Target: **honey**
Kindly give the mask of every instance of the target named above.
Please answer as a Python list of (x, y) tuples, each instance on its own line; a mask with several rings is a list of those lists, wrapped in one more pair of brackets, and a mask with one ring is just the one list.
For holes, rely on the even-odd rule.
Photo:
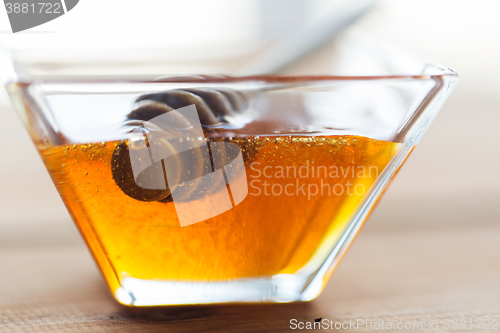
[(140, 201), (126, 195), (114, 181), (111, 168), (113, 151), (122, 141), (57, 146), (41, 150), (42, 157), (58, 190), (73, 218), (87, 242), (113, 291), (117, 289), (125, 277), (149, 280), (192, 281), (214, 281), (295, 273), (311, 264), (338, 239), (373, 184), (400, 148), (400, 144), (356, 136), (265, 136), (207, 139), (236, 143), (243, 153), (249, 193), (242, 202), (224, 213), (198, 223), (181, 227), (178, 220), (174, 203), (170, 201)]

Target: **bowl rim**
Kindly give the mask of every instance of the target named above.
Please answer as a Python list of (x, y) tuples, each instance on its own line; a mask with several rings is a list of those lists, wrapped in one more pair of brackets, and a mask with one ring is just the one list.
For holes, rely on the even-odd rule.
[(336, 82), (375, 81), (392, 80), (390, 81), (426, 80), (459, 79), (458, 72), (450, 68), (442, 69), (440, 74), (396, 75), (384, 75), (350, 76), (328, 75), (278, 75), (272, 74), (245, 76), (230, 76), (194, 75), (184, 76), (174, 75), (166, 77), (158, 76), (153, 80), (154, 75), (101, 75), (97, 74), (83, 75), (17, 75), (16, 79), (3, 82), (5, 86), (12, 84), (26, 85), (37, 84), (128, 84), (166, 84), (170, 83), (187, 84), (193, 83), (200, 84), (250, 83), (272, 84), (317, 83)]

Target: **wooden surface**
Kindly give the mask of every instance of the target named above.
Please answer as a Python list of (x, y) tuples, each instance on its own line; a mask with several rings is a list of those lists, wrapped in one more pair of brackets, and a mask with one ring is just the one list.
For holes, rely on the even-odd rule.
[[(222, 332), (289, 331), (291, 319), (310, 321), (320, 317), (342, 322), (357, 319), (377, 321), (408, 322), (438, 320), (444, 324), (445, 319), (461, 318), (500, 318), (500, 245), (499, 241), (500, 227), (488, 227), (433, 230), (373, 231), (361, 234), (321, 296), (311, 303), (269, 305), (168, 308), (157, 310), (135, 310), (119, 306), (110, 296), (104, 283), (84, 246), (14, 248), (1, 250), (0, 259), (0, 296), (0, 331), (29, 332), (42, 331), (73, 332), (88, 331), (151, 332), (164, 330), (171, 332)], [(476, 319), (474, 325), (480, 324)]]

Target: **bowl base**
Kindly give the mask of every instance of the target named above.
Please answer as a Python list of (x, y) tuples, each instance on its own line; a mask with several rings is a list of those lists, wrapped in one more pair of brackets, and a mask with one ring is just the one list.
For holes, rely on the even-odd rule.
[[(299, 301), (308, 301), (313, 299), (319, 294), (321, 287), (315, 288), (309, 278), (290, 274), (281, 274), (270, 277), (250, 278), (214, 282), (210, 281), (174, 281), (146, 280), (127, 277), (122, 280), (121, 286), (114, 294), (115, 298), (122, 304), (129, 306), (187, 305), (192, 304), (237, 303), (283, 303)], [(319, 289), (314, 293), (313, 289)]]

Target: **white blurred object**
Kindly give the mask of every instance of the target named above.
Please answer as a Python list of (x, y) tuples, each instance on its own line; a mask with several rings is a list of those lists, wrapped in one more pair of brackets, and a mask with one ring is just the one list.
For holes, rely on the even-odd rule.
[[(308, 54), (327, 42), (370, 10), (375, 5), (375, 0), (359, 0), (357, 1), (337, 1), (334, 9), (329, 11), (329, 15), (310, 24), (302, 25), (303, 17), (300, 21), (297, 28), (287, 34), (265, 50), (236, 72), (239, 75), (249, 75), (269, 73), (276, 73)], [(283, 34), (282, 29), (279, 29), (282, 21), (289, 22), (289, 21), (279, 19), (285, 14), (279, 15), (276, 14), (271, 16), (264, 14), (265, 21), (265, 25), (274, 37), (277, 31)], [(294, 0), (283, 3), (283, 7), (292, 8), (293, 18), (299, 17), (300, 11), (304, 12), (305, 4), (303, 0)], [(288, 11), (283, 11), (283, 13), (288, 13)]]
[[(209, 1), (199, 0), (176, 1), (170, 0), (144, 0), (139, 7), (117, 0), (98, 1), (86, 0), (68, 15), (20, 33), (11, 34), (1, 29), (9, 30), (6, 13), (0, 13), (0, 46), (10, 49), (21, 62), (37, 68), (39, 74), (153, 74), (175, 74), (198, 73), (249, 74), (275, 72), (321, 45), (341, 30), (352, 23), (372, 6), (375, 0), (340, 0), (336, 1), (320, 0), (213, 0)], [(130, 72), (131, 67), (140, 72)], [(114, 15), (118, 8), (121, 15)], [(92, 24), (88, 23), (92, 16)]]

